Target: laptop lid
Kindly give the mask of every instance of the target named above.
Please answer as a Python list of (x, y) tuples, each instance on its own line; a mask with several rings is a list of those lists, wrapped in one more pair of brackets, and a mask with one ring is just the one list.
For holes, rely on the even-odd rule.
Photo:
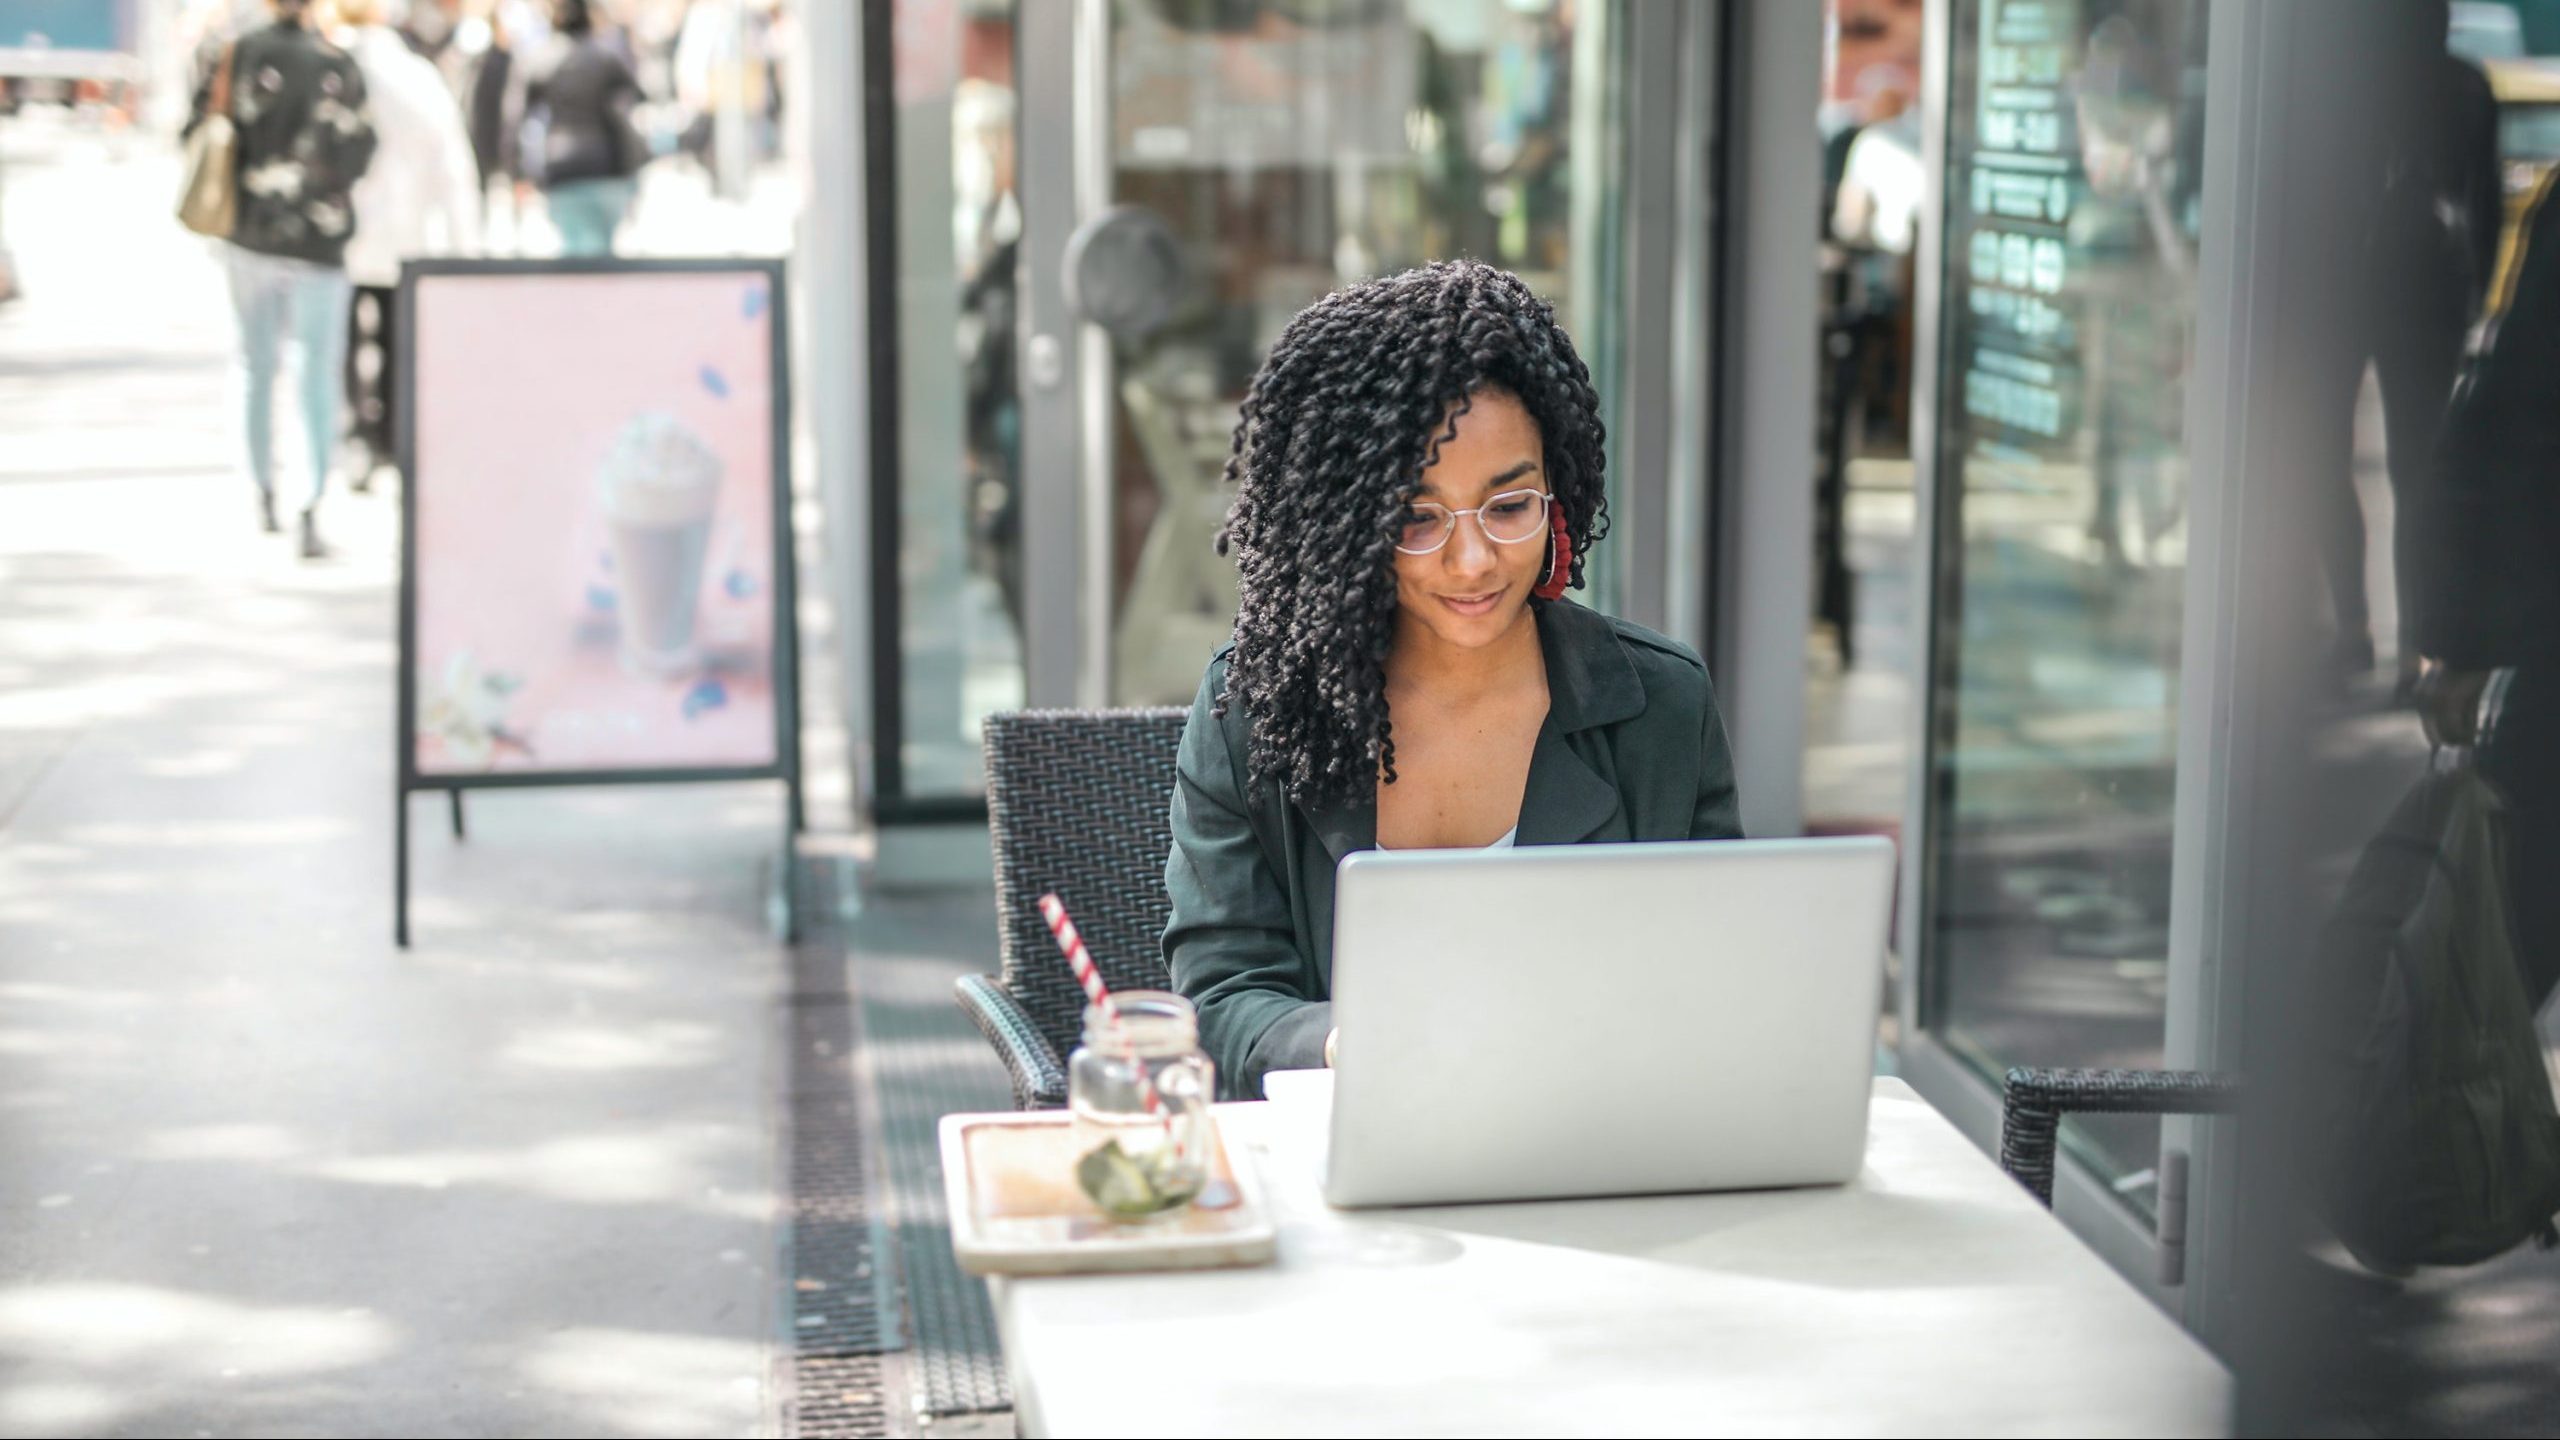
[(1878, 836), (1836, 839), (1551, 846), (1502, 851), (1363, 851), (1345, 858), (1338, 873), (1333, 989), (1339, 1044), (1325, 1197), (1340, 1206), (1448, 1203), (1786, 1186), (1847, 1181), (1862, 1165), (1893, 873), (1893, 845)]

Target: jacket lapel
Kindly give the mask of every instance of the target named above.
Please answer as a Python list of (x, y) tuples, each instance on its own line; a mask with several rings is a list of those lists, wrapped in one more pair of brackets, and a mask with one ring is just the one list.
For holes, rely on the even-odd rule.
[(1579, 757), (1556, 728), (1552, 717), (1542, 727), (1532, 754), (1515, 843), (1521, 846), (1577, 843), (1597, 832), (1617, 811), (1619, 799), (1616, 789)]
[(1548, 670), (1549, 711), (1534, 748), (1523, 800), (1517, 844), (1575, 844), (1597, 833), (1619, 809), (1617, 786), (1592, 768), (1566, 736), (1631, 718), (1644, 709), (1643, 685), (1606, 618), (1579, 605), (1560, 600), (1542, 605), (1537, 619)]

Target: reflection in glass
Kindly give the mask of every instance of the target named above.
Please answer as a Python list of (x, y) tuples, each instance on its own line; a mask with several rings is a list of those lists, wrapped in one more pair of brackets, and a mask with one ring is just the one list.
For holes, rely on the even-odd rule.
[(1824, 196), (1818, 219), (1820, 294), (1811, 644), (1808, 648), (1803, 801), (1808, 834), (1877, 833), (1900, 839), (1908, 800), (1910, 688), (1918, 639), (1911, 621), (1914, 535), (1918, 516), (1910, 407), (1917, 283), (1915, 250), (1927, 188), (1919, 91), (1926, 5), (1921, 0), (1825, 0), (1830, 36), (1822, 101), (1815, 115), (1822, 140)]
[(1014, 5), (1011, 0), (898, 0), (893, 16), (898, 287), (899, 603), (901, 778), (906, 796), (972, 795), (984, 789), (978, 735), (985, 715), (1023, 704), (1017, 505), (1020, 423), (1014, 335), (1021, 222), (1015, 187)]
[(1515, 270), (1558, 308), (1608, 396), (1615, 335), (1604, 200), (1616, 144), (1608, 34), (1597, 8), (1562, 0), (1429, 0), (1239, 6), (1117, 0), (1111, 54), (1113, 202), (1150, 211), (1177, 237), (1184, 275), (1169, 317), (1159, 328), (1115, 337), (1117, 426), (1113, 496), (1114, 702), (1186, 703), (1232, 624), (1236, 577), (1212, 543), (1229, 501), (1222, 470), (1245, 388), (1271, 342), (1297, 310), (1340, 285), (1452, 256), (1477, 257)]
[[(2184, 379), (2188, 369), (2201, 160), (2205, 6), (2188, 0), (1973, 0), (1955, 7), (1946, 170), (1945, 347), (1940, 363), (1940, 498), (1929, 843), (1931, 869), (1923, 1024), (1992, 1077), (2010, 1065), (2160, 1065), (2163, 1051), (2180, 615), (2185, 569)], [(2067, 1138), (2137, 1207), (2148, 1208), (2159, 1124), (2129, 1117), (2091, 1123)]]
[(2314, 438), (2353, 429), (2352, 463), (2313, 451), (2313, 476), (2350, 470), (2356, 484), (2334, 514), (2318, 514), (2329, 603), (2303, 618), (2345, 638), (2358, 665), (2333, 667), (2309, 695), (2259, 701), (2286, 719), (2300, 815), (2280, 822), (2306, 878), (2304, 954), (2249, 995), (2251, 1077), (2289, 1068), (2298, 1109), (2277, 1124), (2309, 1138), (2308, 1160), (2242, 1178), (2246, 1253), (2275, 1252), (2235, 1287), (2275, 1318), (2242, 1329), (2300, 1328), (2254, 1365), (2267, 1433), (2544, 1434), (2560, 1407), (2560, 1258), (2528, 1241), (2560, 1201), (2544, 1161), (2560, 1052), (2560, 889), (2560, 568), (2551, 561), (2560, 518), (2551, 405), (2560, 352), (2560, 218), (2543, 189), (2560, 148), (2560, 62), (2530, 49), (2560, 49), (2549, 8), (2407, 0), (2325, 43), (2308, 73), (2335, 76), (2306, 130), (2333, 144), (2327, 192), (2300, 203), (2341, 240), (2294, 271), (2320, 328), (2289, 327), (2281, 341), (2336, 368), (2303, 406)]

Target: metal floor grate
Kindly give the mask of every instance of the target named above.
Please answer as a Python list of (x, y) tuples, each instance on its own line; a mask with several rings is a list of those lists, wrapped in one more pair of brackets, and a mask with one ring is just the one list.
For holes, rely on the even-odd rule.
[(846, 991), (842, 932), (832, 921), (836, 899), (833, 866), (811, 862), (799, 870), (807, 932), (793, 951), (789, 1027), (790, 1292), (788, 1308), (793, 1364), (787, 1434), (816, 1437), (873, 1437), (890, 1435), (880, 1355), (901, 1345), (894, 1256), (869, 1184), (868, 1137), (855, 1070), (857, 1037), (852, 998)]
[(848, 1440), (865, 1440), (890, 1434), (880, 1358), (875, 1355), (803, 1358), (796, 1366), (793, 1402), (786, 1434), (823, 1440), (844, 1437)]
[(1009, 1411), (1011, 1395), (985, 1283), (959, 1269), (951, 1253), (938, 1143), (938, 1121), (946, 1113), (1011, 1109), (1011, 1091), (1002, 1067), (953, 999), (952, 984), (957, 975), (990, 966), (995, 949), (992, 903), (983, 898), (878, 902), (854, 923), (852, 947), (866, 1069), (875, 1078), (882, 1173), (873, 1194), (893, 1225), (910, 1326), (901, 1365), (910, 1369), (916, 1407), (929, 1418)]
[[(794, 1091), (792, 1110), (793, 1295), (791, 1308), (796, 1350), (807, 1356), (875, 1354), (900, 1347), (892, 1258), (868, 1198), (859, 1109), (851, 1096)], [(830, 1020), (849, 1029), (849, 1005), (839, 1002), (821, 1007), (795, 1007), (795, 1031)]]

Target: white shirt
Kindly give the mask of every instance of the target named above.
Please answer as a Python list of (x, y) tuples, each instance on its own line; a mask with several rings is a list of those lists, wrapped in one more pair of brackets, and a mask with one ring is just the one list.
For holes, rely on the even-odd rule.
[(1929, 188), (1917, 130), (1918, 106), (1912, 107), (1895, 120), (1867, 127), (1850, 144), (1832, 223), (1833, 233), (1847, 241), (1864, 241), (1889, 254), (1909, 254), (1914, 246), (1921, 210)]
[(402, 259), (475, 253), (480, 243), (480, 185), (476, 162), (458, 101), (440, 72), (388, 27), (370, 26), (355, 31), (348, 49), (362, 71), (368, 94), (368, 109), (378, 140), (377, 153), (352, 192), (357, 224), (345, 256), (345, 265), (355, 285), (388, 287), (397, 283)]

